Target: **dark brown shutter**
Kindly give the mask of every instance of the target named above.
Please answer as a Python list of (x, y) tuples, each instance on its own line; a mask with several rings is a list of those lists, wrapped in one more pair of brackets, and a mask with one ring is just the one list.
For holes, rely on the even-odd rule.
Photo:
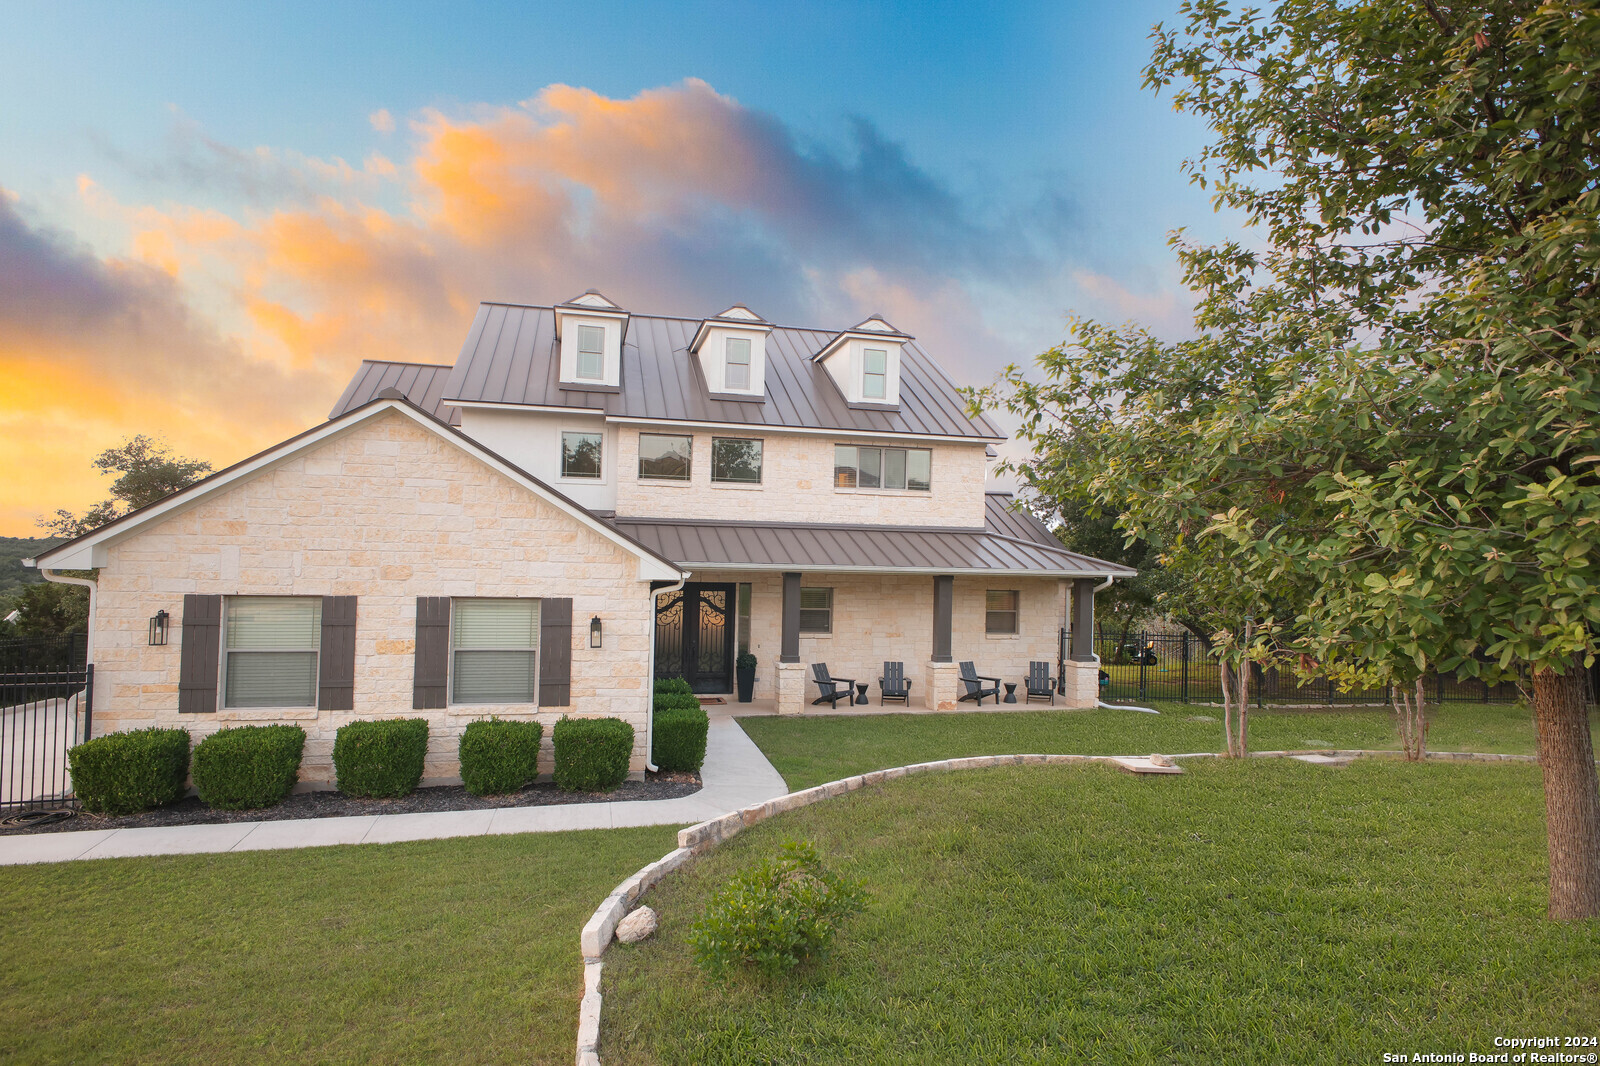
[(540, 605), (539, 688), (538, 706), (565, 706), (570, 705), (572, 633), (572, 600), (568, 598), (543, 598)]
[(414, 662), (413, 709), (438, 709), (446, 707), (448, 682), (450, 599), (446, 597), (418, 597)]
[(321, 613), (321, 638), (319, 662), (318, 708), (324, 710), (353, 710), (356, 616), (357, 598), (353, 596), (323, 596)]
[(180, 713), (210, 713), (216, 711), (218, 682), (222, 596), (185, 594), (181, 624), (182, 634), (178, 708)]

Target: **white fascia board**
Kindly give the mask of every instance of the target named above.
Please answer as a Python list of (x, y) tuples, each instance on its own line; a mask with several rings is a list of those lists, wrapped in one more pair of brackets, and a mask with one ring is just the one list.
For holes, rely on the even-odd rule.
[(842, 428), (815, 428), (739, 422), (713, 422), (654, 418), (620, 415), (606, 415), (606, 421), (613, 424), (634, 425), (655, 425), (688, 428), (725, 429), (736, 430), (747, 436), (762, 433), (811, 435), (841, 438), (861, 438), (891, 440), (912, 440), (969, 444), (973, 445), (1006, 440), (1004, 436), (974, 436), (931, 434), (891, 431), (873, 431)]
[(774, 328), (771, 324), (758, 322), (752, 320), (715, 318), (702, 321), (688, 347), (689, 353), (697, 353), (711, 330), (719, 328), (770, 335)]
[[(603, 409), (584, 406), (573, 406), (478, 400), (441, 399), (441, 404), (465, 408), (492, 410), (515, 410), (566, 415), (604, 417), (606, 413)], [(606, 393), (595, 393), (595, 395), (606, 395)]]
[(853, 573), (951, 575), (993, 575), (1068, 578), (1084, 578), (1127, 577), (1132, 575), (1120, 572), (1042, 569), (1017, 569), (958, 567), (913, 567), (845, 565), (822, 565), (814, 566), (792, 563), (684, 562), (678, 562), (678, 566), (695, 570), (715, 570), (721, 572), (748, 571), (799, 571), (812, 574)]

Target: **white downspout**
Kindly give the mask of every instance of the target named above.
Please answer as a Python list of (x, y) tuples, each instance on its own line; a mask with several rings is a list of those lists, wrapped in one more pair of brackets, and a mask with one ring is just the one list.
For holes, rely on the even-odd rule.
[(649, 644), (647, 685), (646, 769), (651, 772), (659, 772), (659, 767), (652, 762), (653, 748), (655, 637), (655, 622), (659, 596), (676, 591), (681, 591), (691, 574), (686, 572), (675, 584), (657, 589), (652, 589), (650, 593), (649, 632)]
[[(1152, 708), (1133, 706), (1112, 705), (1097, 699), (1097, 706), (1102, 709), (1125, 710), (1160, 715), (1159, 711)], [(1096, 594), (1110, 586), (1115, 581), (1115, 575), (1110, 575), (1099, 585), (1091, 591)], [(1098, 672), (1100, 661), (1096, 653), (1095, 658), (1095, 664)]]
[(21, 559), (23, 565), (39, 569), (42, 576), (50, 582), (86, 587), (89, 591), (86, 643), (86, 662), (93, 662), (94, 658), (95, 609), (97, 584), (94, 580), (62, 575), (51, 569), (37, 567), (36, 559)]

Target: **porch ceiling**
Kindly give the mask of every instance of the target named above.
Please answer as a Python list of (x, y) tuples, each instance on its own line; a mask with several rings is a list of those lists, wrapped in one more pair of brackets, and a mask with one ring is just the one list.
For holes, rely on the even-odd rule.
[(965, 528), (696, 521), (620, 517), (612, 520), (617, 529), (686, 568), (924, 573), (999, 572), (1059, 577), (1130, 576), (1136, 572), (1127, 567), (986, 529)]

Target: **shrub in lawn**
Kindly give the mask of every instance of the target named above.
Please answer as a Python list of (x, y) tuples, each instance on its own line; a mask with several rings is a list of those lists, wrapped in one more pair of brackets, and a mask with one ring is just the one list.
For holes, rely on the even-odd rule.
[(562, 717), (553, 728), (555, 784), (562, 789), (572, 791), (611, 791), (626, 778), (634, 739), (633, 727), (618, 718), (580, 718)]
[(769, 978), (784, 976), (805, 961), (825, 957), (841, 921), (861, 909), (865, 900), (860, 883), (846, 880), (824, 868), (814, 846), (808, 842), (785, 841), (780, 857), (767, 859), (737, 875), (711, 898), (703, 915), (691, 928), (690, 941), (697, 962), (714, 977), (723, 977), (736, 967), (748, 967)]
[(349, 796), (396, 798), (407, 795), (416, 789), (421, 780), (428, 739), (428, 722), (424, 719), (395, 719), (354, 722), (341, 727), (336, 734), (333, 756), (337, 789)]
[(653, 691), (658, 695), (665, 693), (680, 693), (684, 695), (692, 695), (692, 689), (687, 681), (680, 677), (657, 679)]
[(193, 750), (193, 779), (201, 800), (213, 808), (230, 810), (269, 807), (281, 802), (295, 786), (307, 734), (301, 727), (290, 725), (266, 725), (223, 729), (201, 740)]
[(535, 721), (503, 721), (493, 717), (488, 720), (469, 723), (461, 736), (459, 747), (460, 771), (465, 788), (475, 796), (517, 791), (537, 776), (537, 764), (543, 726)]
[(709, 716), (696, 700), (692, 708), (680, 706), (664, 709), (657, 703), (652, 736), (653, 762), (663, 771), (698, 772), (705, 758), (709, 725)]
[(172, 803), (183, 797), (190, 763), (190, 736), (186, 729), (151, 728), (109, 734), (69, 749), (68, 759), (74, 792), (85, 811), (117, 815), (131, 814)]

